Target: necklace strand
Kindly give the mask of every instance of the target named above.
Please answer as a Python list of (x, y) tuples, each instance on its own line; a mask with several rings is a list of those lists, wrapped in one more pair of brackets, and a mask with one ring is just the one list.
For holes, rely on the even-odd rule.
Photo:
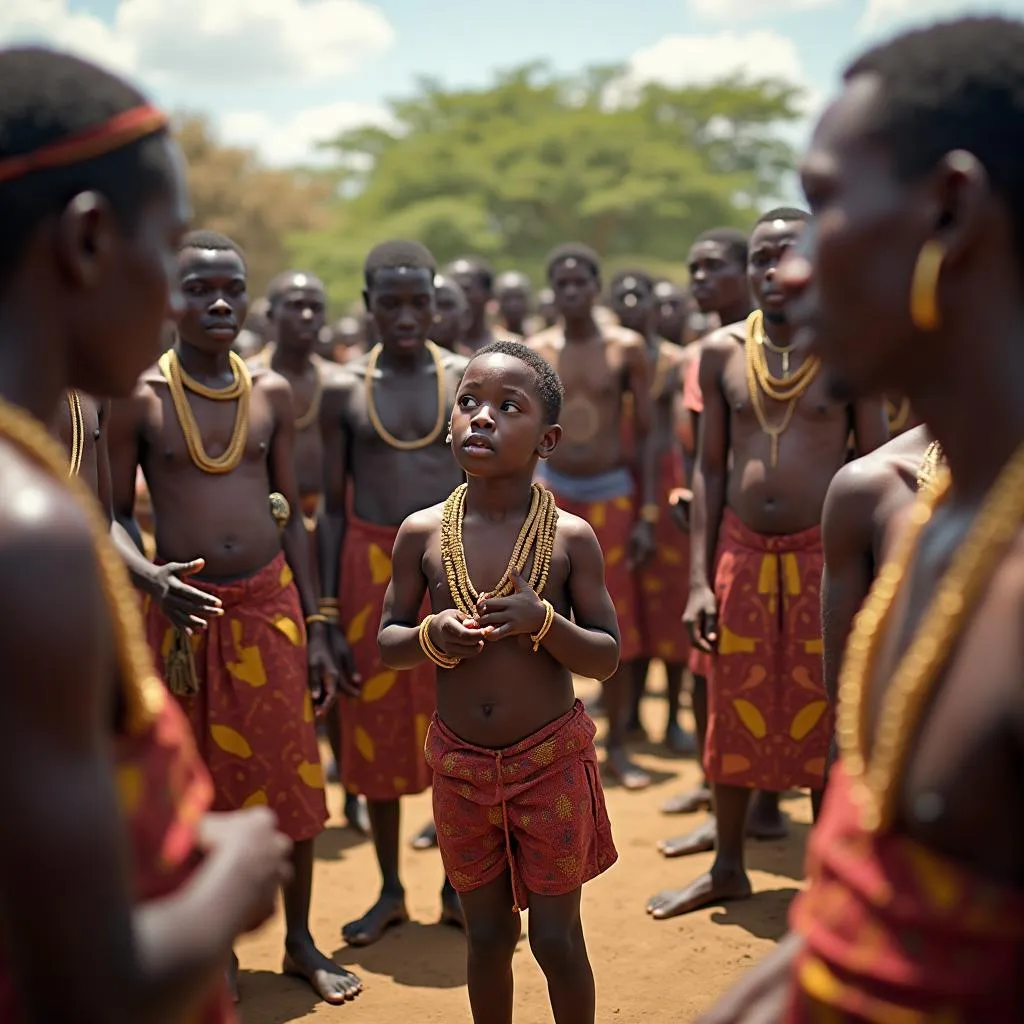
[(66, 395), (69, 411), (71, 428), (69, 477), (78, 477), (80, 470), (84, 453), (85, 442), (84, 437), (85, 433), (83, 412), (80, 397), (76, 390), (70, 389)]
[[(552, 493), (538, 484), (532, 484), (530, 507), (522, 525), (504, 574), (490, 593), (494, 597), (506, 596), (514, 592), (513, 574), (522, 576), (532, 555), (532, 564), (527, 583), (538, 595), (543, 592), (549, 575), (557, 524), (558, 511)], [(463, 543), (463, 528), (467, 487), (465, 483), (454, 490), (445, 503), (442, 512), (441, 537), (441, 554), (453, 601), (460, 612), (468, 616), (476, 615), (479, 594), (469, 575)]]
[(0, 398), (0, 434), (19, 449), (77, 501), (86, 517), (95, 550), (102, 590), (112, 617), (116, 658), (125, 703), (125, 724), (130, 732), (137, 733), (146, 727), (157, 715), (165, 698), (165, 691), (154, 670), (136, 594), (130, 583), (125, 567), (109, 536), (109, 527), (94, 496), (80, 477), (67, 475), (67, 452), (34, 417)]
[(844, 767), (855, 787), (865, 828), (874, 831), (889, 828), (895, 815), (902, 775), (921, 716), (952, 649), (1003, 552), (1014, 539), (1024, 516), (1024, 445), (1020, 446), (991, 488), (966, 537), (937, 586), (904, 654), (888, 677), (892, 680), (882, 699), (871, 756), (866, 749), (868, 698), (880, 643), (907, 578), (924, 528), (949, 491), (950, 477), (946, 471), (920, 493), (910, 513), (910, 524), (891, 560), (884, 565), (853, 625), (840, 676), (837, 731)]
[[(190, 457), (197, 468), (209, 474), (227, 474), (236, 469), (243, 458), (249, 430), (249, 410), (252, 382), (248, 367), (243, 359), (232, 351), (229, 357), (234, 380), (228, 388), (213, 389), (199, 383), (183, 371), (177, 352), (171, 348), (159, 359), (158, 366), (167, 382), (178, 421), (184, 436)], [(204, 448), (202, 434), (187, 397), (186, 388), (202, 397), (216, 401), (238, 400), (234, 426), (227, 446), (222, 454), (211, 458)]]
[(374, 396), (374, 375), (383, 346), (379, 343), (370, 351), (366, 365), (364, 386), (365, 402), (369, 419), (377, 435), (389, 446), (397, 450), (410, 451), (424, 448), (436, 442), (444, 426), (445, 418), (445, 385), (443, 351), (428, 340), (425, 345), (433, 360), (437, 384), (437, 417), (433, 428), (428, 434), (421, 438), (413, 440), (401, 440), (390, 433), (384, 426), (377, 412)]

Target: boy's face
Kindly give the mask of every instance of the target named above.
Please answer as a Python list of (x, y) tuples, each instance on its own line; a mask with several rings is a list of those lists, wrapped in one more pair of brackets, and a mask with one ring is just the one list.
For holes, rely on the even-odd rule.
[(452, 418), (452, 449), (459, 464), (468, 475), (482, 477), (511, 476), (532, 469), (538, 457), (547, 457), (557, 444), (561, 428), (548, 423), (537, 386), (536, 372), (529, 366), (513, 356), (494, 353), (471, 360), (460, 385)]
[(230, 350), (245, 321), (249, 302), (245, 264), (237, 252), (189, 248), (179, 254), (181, 286), (185, 302), (185, 311), (179, 322), (180, 338), (195, 348), (212, 353)]

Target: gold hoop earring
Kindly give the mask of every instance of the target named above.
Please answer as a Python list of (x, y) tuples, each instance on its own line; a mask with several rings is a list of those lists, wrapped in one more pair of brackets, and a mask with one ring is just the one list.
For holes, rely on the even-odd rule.
[(946, 248), (936, 239), (929, 239), (921, 248), (915, 267), (911, 285), (910, 310), (912, 321), (919, 330), (927, 332), (935, 331), (940, 325), (940, 315), (938, 305), (938, 285)]

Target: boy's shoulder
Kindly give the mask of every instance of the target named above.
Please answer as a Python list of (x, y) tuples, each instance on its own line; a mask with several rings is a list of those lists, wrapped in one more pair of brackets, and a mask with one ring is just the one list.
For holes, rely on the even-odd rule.
[(569, 542), (585, 542), (591, 538), (596, 545), (596, 535), (592, 527), (586, 520), (563, 509), (558, 506), (557, 535)]
[(406, 537), (421, 537), (425, 540), (439, 530), (445, 502), (441, 502), (410, 514), (403, 522), (399, 531)]

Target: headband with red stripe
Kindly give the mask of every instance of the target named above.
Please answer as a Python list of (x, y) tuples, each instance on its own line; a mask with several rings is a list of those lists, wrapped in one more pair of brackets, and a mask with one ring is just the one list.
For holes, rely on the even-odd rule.
[(33, 152), (0, 159), (0, 184), (38, 171), (71, 165), (111, 153), (141, 138), (155, 133), (168, 126), (168, 118), (163, 112), (150, 105), (142, 105), (118, 114), (101, 124), (76, 133)]

